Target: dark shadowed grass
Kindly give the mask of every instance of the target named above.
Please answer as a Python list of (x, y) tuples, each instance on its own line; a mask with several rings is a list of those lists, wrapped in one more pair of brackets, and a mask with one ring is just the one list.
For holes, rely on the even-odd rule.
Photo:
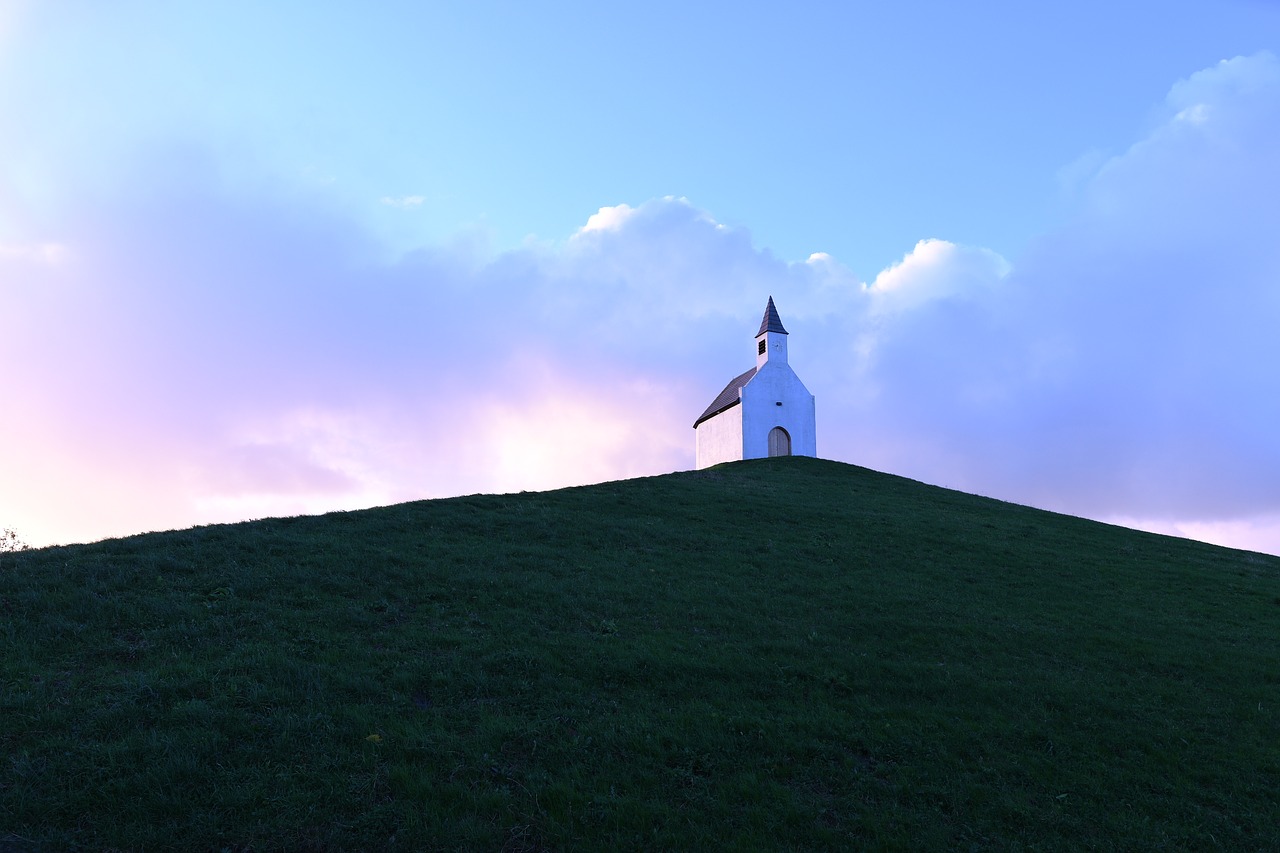
[(998, 849), (1280, 849), (1280, 559), (1087, 522), (939, 489), (838, 463), (792, 458), (538, 494), (464, 497), (355, 512), (154, 534), (88, 545), (0, 555), (0, 841), (25, 849), (846, 849), (850, 847)]

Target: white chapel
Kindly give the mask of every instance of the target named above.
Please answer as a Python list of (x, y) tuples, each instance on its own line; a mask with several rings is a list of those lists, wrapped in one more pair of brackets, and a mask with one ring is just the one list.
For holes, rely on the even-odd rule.
[(770, 296), (756, 339), (757, 345), (756, 366), (733, 379), (694, 423), (697, 469), (736, 460), (792, 455), (816, 456), (815, 401), (788, 363), (787, 333)]

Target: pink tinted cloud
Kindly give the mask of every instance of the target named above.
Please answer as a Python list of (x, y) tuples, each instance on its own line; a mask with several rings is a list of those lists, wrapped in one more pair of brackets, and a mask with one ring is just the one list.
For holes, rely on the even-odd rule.
[[(27, 258), (4, 258), (8, 328), (0, 349), (7, 363), (25, 365), (8, 389), (17, 417), (5, 423), (1, 512), (33, 542), (63, 541), (270, 514), (289, 514), (475, 491), (532, 489), (674, 470), (690, 462), (688, 422), (703, 390), (680, 369), (687, 357), (711, 346), (672, 300), (651, 297), (652, 268), (641, 271), (601, 302), (599, 267), (620, 268), (613, 250), (583, 252), (581, 245), (507, 252), (478, 266), (423, 252), (391, 264), (370, 262), (362, 244), (325, 215), (302, 216), (224, 196), (195, 180), (173, 192), (133, 200), (131, 209), (78, 218), (68, 236), (76, 263), (35, 271)], [(643, 205), (634, 221), (666, 220), (669, 239), (699, 242), (680, 229), (706, 215), (680, 202)], [(714, 222), (697, 226), (715, 240)]]

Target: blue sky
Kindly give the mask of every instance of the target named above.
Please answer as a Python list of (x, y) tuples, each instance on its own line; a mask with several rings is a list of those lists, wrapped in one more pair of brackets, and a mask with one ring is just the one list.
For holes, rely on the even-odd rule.
[(726, 380), (751, 364), (751, 336), (770, 293), (792, 334), (792, 363), (818, 398), (819, 454), (944, 485), (1067, 512), (1274, 552), (1280, 551), (1280, 344), (1280, 164), (1280, 3), (648, 4), (619, 9), (574, 3), (377, 4), (0, 2), (0, 360), (8, 388), (0, 432), (0, 522), (37, 544), (471, 492), (541, 488), (691, 468), (693, 419)]

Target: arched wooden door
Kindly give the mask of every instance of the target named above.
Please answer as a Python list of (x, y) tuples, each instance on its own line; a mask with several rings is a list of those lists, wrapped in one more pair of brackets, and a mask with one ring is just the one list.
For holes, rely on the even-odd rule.
[(789, 435), (786, 430), (781, 427), (774, 427), (770, 432), (768, 438), (768, 454), (770, 457), (791, 455), (791, 440)]

